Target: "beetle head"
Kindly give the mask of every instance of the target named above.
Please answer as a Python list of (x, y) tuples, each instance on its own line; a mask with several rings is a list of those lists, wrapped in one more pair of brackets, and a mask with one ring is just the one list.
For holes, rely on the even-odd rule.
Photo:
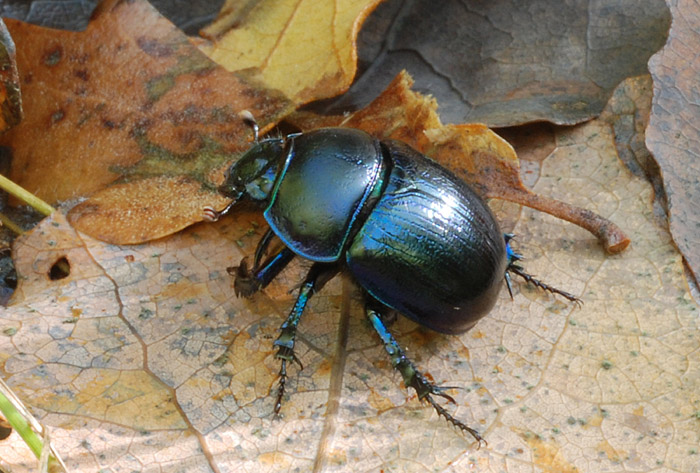
[(227, 170), (224, 183), (217, 189), (225, 196), (231, 198), (235, 202), (245, 197), (255, 200), (266, 200), (270, 193), (278, 170), (278, 165), (283, 156), (284, 140), (280, 138), (272, 138), (257, 142), (237, 161)]
[(225, 180), (218, 188), (219, 193), (233, 200), (221, 211), (208, 206), (203, 209), (204, 220), (216, 221), (231, 210), (238, 201), (246, 197), (255, 200), (266, 200), (271, 192), (279, 167), (279, 163), (283, 158), (285, 140), (281, 138), (273, 138), (258, 141), (234, 163), (228, 169), (225, 174)]

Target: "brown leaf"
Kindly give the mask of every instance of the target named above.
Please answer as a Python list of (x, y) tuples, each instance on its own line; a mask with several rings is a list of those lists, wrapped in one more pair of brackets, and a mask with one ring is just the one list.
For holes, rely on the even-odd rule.
[(661, 170), (668, 203), (671, 230), (675, 243), (683, 254), (696, 279), (700, 279), (700, 237), (698, 231), (700, 227), (700, 137), (700, 104), (698, 100), (698, 71), (700, 67), (700, 59), (696, 52), (700, 47), (700, 16), (696, 2), (680, 0), (669, 2), (674, 20), (667, 45), (650, 60), (649, 66), (654, 83), (654, 94), (649, 125), (647, 131), (646, 145), (654, 156)]
[(364, 66), (349, 92), (330, 105), (319, 108), (326, 114), (362, 108), (379, 94), (399, 71), (406, 69), (416, 78), (417, 90), (434, 95), (440, 104), (440, 116), (447, 123), (480, 122), (500, 127), (545, 120), (560, 124), (575, 124), (599, 115), (615, 86), (624, 78), (645, 73), (648, 57), (664, 45), (670, 21), (668, 9), (662, 0), (622, 0), (599, 2), (584, 0), (563, 3), (557, 0), (466, 2), (441, 2), (438, 9), (431, 0), (395, 1), (384, 2), (367, 21), (358, 39), (359, 63)]
[(202, 32), (213, 43), (202, 46), (202, 50), (216, 62), (231, 71), (238, 71), (244, 68), (255, 68), (254, 76), (271, 88), (279, 89), (298, 104), (335, 96), (347, 90), (355, 76), (357, 57), (355, 49), (356, 36), (363, 22), (381, 0), (345, 0), (333, 2), (320, 2), (312, 0), (270, 0), (252, 3), (229, 0), (222, 9), (218, 19)]
[(510, 145), (487, 127), (480, 124), (442, 125), (436, 111), (437, 103), (411, 90), (412, 79), (403, 71), (394, 80), (385, 91), (366, 108), (346, 117), (337, 116), (324, 118), (305, 113), (294, 114), (289, 120), (301, 129), (323, 126), (340, 125), (360, 128), (382, 139), (396, 139), (406, 142), (442, 164), (470, 184), (484, 197), (504, 199), (534, 208), (584, 227), (596, 236), (609, 253), (619, 253), (627, 247), (630, 240), (616, 224), (586, 209), (576, 207), (532, 192), (523, 185), (520, 179), (518, 158)]
[[(584, 206), (625, 223), (634, 242), (623, 255), (606, 256), (583, 230), (523, 208), (515, 226), (528, 270), (581, 296), (585, 303), (580, 310), (526, 286), (517, 285), (514, 301), (503, 290), (496, 308), (471, 331), (461, 336), (439, 336), (401, 318), (390, 328), (416, 364), (440, 384), (466, 388), (450, 391), (457, 403), (446, 408), (483, 432), (490, 445), (474, 452), (469, 441), (406, 391), (376, 336), (364, 322), (361, 307), (348, 281), (339, 277), (314, 296), (301, 323), (297, 353), (305, 368), (292, 370), (281, 420), (272, 416), (278, 364), (272, 342), (295, 297), (287, 291), (303, 278), (304, 268), (295, 264), (253, 299), (235, 299), (226, 268), (251, 255), (263, 231), (260, 217), (242, 208), (215, 224), (199, 224), (173, 236), (143, 245), (116, 248), (71, 230), (59, 213), (48, 219), (14, 245), (20, 283), (12, 306), (0, 313), (0, 373), (51, 429), (53, 441), (73, 471), (381, 471), (465, 471), (498, 472), (520, 469), (551, 471), (655, 471), (660, 463), (680, 473), (694, 473), (697, 460), (700, 367), (698, 307), (689, 295), (681, 259), (665, 230), (653, 224), (650, 186), (619, 163), (608, 124), (596, 122), (556, 131), (554, 151), (540, 163), (534, 191)], [(17, 473), (34, 471), (35, 459), (21, 456), (20, 440), (0, 443), (0, 457)], [(62, 279), (50, 279), (51, 267), (65, 257), (70, 273)], [(498, 216), (511, 204), (495, 205)]]
[(15, 46), (4, 22), (0, 18), (0, 132), (6, 131), (20, 122), (22, 118), (22, 107), (19, 83), (19, 77), (17, 69)]
[(212, 195), (211, 190), (205, 188), (198, 182), (185, 176), (155, 176), (150, 178), (111, 186), (105, 191), (99, 192), (88, 200), (71, 209), (70, 221), (79, 230), (86, 230), (94, 237), (107, 242), (117, 242), (123, 244), (131, 244), (143, 242), (171, 234), (190, 225), (194, 222), (202, 220), (203, 206), (208, 205), (224, 206), (228, 201), (223, 197)]
[[(202, 219), (201, 207), (223, 202), (214, 189), (214, 183), (220, 180), (220, 168), (249, 145), (250, 132), (237, 114), (246, 108), (260, 118), (263, 127), (289, 112), (291, 103), (277, 92), (265, 89), (257, 83), (228, 72), (217, 66), (191, 45), (185, 36), (144, 1), (103, 3), (86, 30), (80, 33), (52, 30), (8, 20), (8, 25), (18, 48), (17, 59), (20, 70), (26, 116), (20, 125), (2, 137), (1, 143), (11, 147), (13, 152), (11, 178), (46, 201), (52, 202), (93, 195), (96, 201), (88, 200), (75, 209), (70, 218), (76, 227), (112, 242), (133, 243), (166, 235)], [(112, 218), (126, 226), (90, 226)], [(170, 183), (158, 193), (163, 180)]]

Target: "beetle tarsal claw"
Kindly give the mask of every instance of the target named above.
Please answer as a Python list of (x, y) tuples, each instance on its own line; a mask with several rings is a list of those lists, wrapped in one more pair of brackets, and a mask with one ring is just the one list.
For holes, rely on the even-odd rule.
[(286, 382), (287, 378), (286, 368), (286, 364), (287, 360), (282, 359), (281, 364), (279, 375), (278, 389), (277, 394), (276, 401), (274, 409), (275, 415), (278, 415), (281, 409), (282, 400), (284, 395)]
[[(286, 346), (279, 346), (278, 353), (277, 351), (276, 357), (282, 361), (282, 363), (286, 363), (287, 361), (292, 362), (296, 362), (299, 366), (300, 370), (303, 370), (303, 365), (300, 360), (296, 355), (293, 349)], [(285, 372), (286, 375), (286, 369)]]
[(287, 362), (296, 362), (302, 371), (303, 369), (303, 365), (292, 349), (286, 346), (280, 346), (276, 355), (276, 358), (280, 359), (281, 363), (276, 401), (274, 411), (276, 415), (280, 413), (282, 401), (284, 396), (286, 383), (288, 377), (287, 374)]
[(461, 389), (461, 387), (455, 386), (431, 386), (431, 393), (442, 397), (446, 399), (451, 403), (456, 404), (456, 402), (453, 397), (445, 393), (445, 391), (455, 389)]
[[(440, 416), (442, 416), (450, 423), (464, 432), (468, 433), (478, 442), (477, 449), (481, 448), (482, 442), (486, 447), (488, 444), (475, 429), (473, 429), (454, 417), (443, 407), (434, 400), (429, 393), (422, 398), (429, 402)], [(436, 393), (434, 393), (440, 395), (442, 394)]]

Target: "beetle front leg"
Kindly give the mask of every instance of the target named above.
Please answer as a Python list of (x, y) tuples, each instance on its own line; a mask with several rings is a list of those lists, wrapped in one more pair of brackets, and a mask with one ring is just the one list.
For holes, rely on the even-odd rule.
[(234, 267), (228, 268), (229, 273), (235, 276), (234, 285), (234, 291), (237, 296), (248, 297), (252, 295), (259, 290), (267, 286), (291, 261), (295, 255), (289, 248), (285, 247), (276, 253), (268, 258), (262, 265), (259, 265), (258, 257), (256, 252), (256, 261), (255, 265), (252, 269), (248, 269), (246, 257), (241, 261), (238, 267)]
[(287, 318), (280, 328), (280, 334), (274, 343), (278, 350), (275, 358), (281, 359), (281, 366), (279, 374), (279, 383), (275, 406), (275, 414), (279, 414), (287, 380), (287, 362), (297, 362), (302, 370), (304, 368), (294, 352), (295, 339), (299, 322), (310, 297), (319, 290), (339, 271), (337, 265), (330, 264), (315, 263), (311, 268), (300, 288), (300, 291), (294, 306)]
[(478, 432), (454, 417), (432, 398), (432, 395), (440, 396), (453, 403), (455, 402), (453, 398), (444, 392), (445, 388), (440, 387), (428, 381), (425, 377), (406, 356), (404, 352), (391, 334), (383, 324), (380, 313), (369, 302), (365, 309), (367, 317), (382, 341), (387, 352), (391, 358), (392, 366), (402, 375), (405, 386), (413, 388), (417, 393), (419, 400), (425, 400), (432, 405), (438, 414), (444, 417), (447, 421), (461, 430), (472, 435), (480, 447), (482, 443), (487, 444)]

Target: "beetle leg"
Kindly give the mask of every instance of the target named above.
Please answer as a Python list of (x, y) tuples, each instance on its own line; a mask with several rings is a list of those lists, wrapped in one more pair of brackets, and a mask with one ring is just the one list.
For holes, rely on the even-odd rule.
[(241, 261), (238, 267), (232, 267), (228, 268), (229, 274), (235, 276), (234, 285), (234, 290), (237, 296), (249, 297), (260, 289), (266, 287), (289, 263), (294, 258), (295, 254), (288, 248), (284, 247), (265, 261), (261, 266), (256, 266), (249, 271), (247, 257)]
[(468, 432), (478, 443), (478, 447), (487, 443), (478, 432), (454, 417), (433, 399), (432, 395), (440, 396), (453, 403), (455, 402), (453, 398), (444, 392), (444, 388), (437, 386), (429, 381), (406, 356), (404, 352), (391, 334), (382, 323), (380, 313), (368, 304), (365, 309), (367, 317), (382, 341), (387, 352), (391, 358), (392, 365), (402, 376), (405, 385), (414, 389), (417, 393), (419, 399), (428, 401), (439, 415), (443, 416), (447, 421), (464, 432)]
[(511, 300), (513, 300), (513, 294), (511, 284), (511, 280), (510, 275), (508, 271), (506, 271), (504, 276), (507, 288), (510, 295)]
[(270, 227), (260, 240), (256, 248), (254, 259), (254, 268), (259, 268), (263, 257), (267, 251), (270, 243), (275, 235), (272, 229)]
[(287, 378), (287, 362), (297, 362), (303, 370), (301, 362), (294, 353), (294, 347), (297, 327), (309, 299), (317, 291), (338, 272), (339, 267), (333, 264), (314, 263), (302, 284), (295, 304), (287, 318), (280, 328), (280, 334), (274, 343), (278, 350), (276, 357), (281, 360), (281, 366), (279, 374), (279, 383), (274, 412), (278, 414), (281, 408), (282, 399), (284, 395)]
[(512, 300), (513, 297), (509, 272), (513, 272), (525, 280), (525, 281), (553, 294), (558, 294), (577, 305), (582, 305), (582, 301), (577, 297), (569, 293), (551, 286), (538, 280), (533, 276), (525, 272), (523, 268), (515, 262), (522, 260), (523, 256), (515, 252), (509, 244), (510, 240), (514, 238), (514, 234), (504, 234), (506, 246), (507, 260), (508, 262), (505, 275), (506, 284)]
[(582, 301), (577, 297), (569, 293), (551, 286), (538, 280), (533, 276), (525, 272), (522, 267), (514, 264), (510, 264), (507, 269), (507, 271), (511, 271), (521, 277), (527, 282), (532, 284), (544, 290), (553, 294), (558, 294), (579, 306), (582, 305)]
[(287, 249), (278, 251), (275, 255), (271, 257), (263, 264), (261, 264), (262, 258), (265, 254), (274, 236), (272, 229), (268, 229), (257, 245), (254, 258), (254, 264), (252, 270), (248, 270), (247, 258), (243, 259), (238, 267), (232, 267), (228, 268), (229, 274), (235, 276), (234, 286), (234, 290), (237, 296), (249, 297), (260, 289), (268, 285), (291, 260), (294, 255)]

